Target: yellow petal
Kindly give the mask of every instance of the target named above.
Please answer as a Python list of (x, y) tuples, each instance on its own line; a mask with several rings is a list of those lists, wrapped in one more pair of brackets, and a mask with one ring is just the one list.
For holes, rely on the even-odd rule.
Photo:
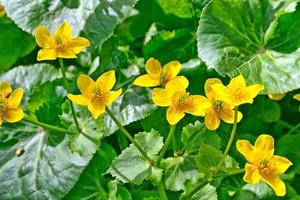
[(274, 152), (274, 140), (272, 136), (264, 134), (261, 134), (257, 139), (255, 143), (255, 149), (259, 151), (267, 157), (272, 156)]
[(78, 77), (77, 81), (77, 85), (81, 93), (85, 95), (87, 97), (89, 97), (91, 92), (90, 89), (91, 88), (94, 86), (95, 86), (95, 81), (88, 76), (89, 75), (82, 74)]
[(293, 96), (293, 98), (299, 101), (300, 101), (300, 94), (297, 94)]
[(178, 123), (184, 116), (185, 115), (182, 111), (175, 109), (177, 108), (172, 106), (168, 108), (167, 113), (167, 122), (168, 120), (169, 124), (174, 125)]
[(116, 81), (115, 75), (115, 71), (113, 70), (109, 70), (111, 71), (106, 72), (99, 77), (96, 82), (97, 86), (97, 87), (101, 88), (102, 91), (110, 91), (113, 87)]
[(5, 115), (6, 120), (11, 123), (17, 122), (21, 120), (22, 120), (22, 119), (24, 116), (23, 110), (20, 108), (13, 108), (15, 109), (10, 109), (6, 110)]
[(222, 84), (217, 84), (219, 83), (211, 85), (211, 87), (215, 94), (218, 100), (223, 101), (229, 103), (231, 103), (227, 101), (231, 101), (229, 99), (228, 93), (229, 95), (228, 90), (228, 88)]
[(119, 90), (115, 91), (110, 91), (109, 93), (109, 97), (106, 103), (107, 106), (111, 104), (113, 103), (111, 102), (114, 102), (122, 93), (122, 89), (120, 88)]
[(71, 39), (71, 40), (68, 44), (68, 46), (72, 49), (75, 54), (76, 54), (80, 53), (83, 49), (90, 46), (90, 44), (89, 40), (83, 37), (78, 37)]
[(4, 120), (2, 116), (0, 116), (0, 127), (2, 125), (3, 121)]
[(260, 84), (253, 84), (255, 85), (248, 86), (246, 89), (247, 92), (251, 98), (255, 98), (263, 89), (264, 91), (264, 86)]
[(219, 127), (220, 123), (220, 121), (219, 117), (215, 111), (215, 110), (211, 108), (210, 110), (209, 108), (205, 116), (205, 126), (210, 130), (215, 130)]
[(188, 79), (184, 76), (178, 76), (176, 77), (171, 81), (175, 80), (173, 81), (177, 81), (181, 83), (184, 89), (185, 88), (186, 89), (189, 85), (189, 83)]
[(261, 179), (261, 175), (260, 175), (258, 170), (256, 166), (252, 164), (248, 163), (246, 163), (245, 168), (245, 173), (243, 179), (245, 182), (253, 184), (257, 184)]
[(253, 144), (252, 146), (249, 141), (245, 140), (238, 140), (236, 143), (236, 147), (239, 152), (245, 157), (248, 162), (252, 163), (256, 160), (256, 156), (257, 156), (254, 150)]
[(285, 183), (281, 180), (279, 176), (275, 175), (272, 175), (268, 176), (264, 175), (262, 176), (263, 180), (264, 181), (272, 188), (277, 196), (285, 196), (286, 192), (286, 188)]
[(283, 173), (292, 165), (294, 164), (286, 158), (281, 156), (274, 155), (270, 161), (272, 166), (274, 166), (276, 170), (274, 173), (278, 175)]
[(92, 101), (88, 106), (88, 108), (92, 115), (94, 119), (96, 119), (100, 116), (99, 115), (104, 113), (105, 111), (105, 106), (104, 102), (98, 99), (96, 99)]
[(176, 92), (181, 92), (185, 91), (188, 86), (188, 80), (187, 80), (183, 82), (182, 80), (178, 79), (174, 79), (172, 80), (167, 83), (165, 88), (169, 96), (173, 96)]
[(55, 31), (54, 35), (58, 37), (60, 37), (65, 36), (63, 37), (71, 38), (72, 36), (71, 26), (68, 23), (64, 22), (55, 30)]
[(178, 75), (180, 71), (182, 66), (180, 62), (178, 61), (172, 61), (163, 66), (163, 70), (162, 75), (163, 79), (166, 79), (166, 82), (165, 83), (170, 80), (177, 76)]
[(91, 100), (82, 95), (78, 95), (68, 94), (67, 97), (74, 103), (80, 105), (88, 105), (91, 101)]
[[(234, 115), (235, 111), (233, 109), (232, 110), (228, 104), (225, 104), (222, 109), (221, 109), (219, 113), (220, 113), (220, 116), (223, 121), (227, 123), (233, 124), (234, 122)], [(240, 122), (243, 116), (241, 112), (238, 111), (237, 122)]]
[(159, 61), (153, 58), (149, 58), (151, 59), (148, 59), (145, 65), (146, 70), (149, 75), (153, 78), (156, 79), (160, 79), (161, 73), (162, 73), (162, 69), (161, 65)]
[(155, 79), (149, 75), (147, 74), (143, 75), (142, 75), (135, 79), (135, 80), (133, 84), (138, 86), (145, 87), (152, 87), (160, 85), (160, 80), (159, 78)]
[(191, 96), (193, 104), (191, 108), (188, 108), (185, 112), (189, 113), (196, 116), (204, 116), (207, 110), (207, 109), (211, 107), (211, 103), (210, 102), (206, 97), (199, 95), (193, 95)]
[(211, 87), (212, 85), (217, 84), (222, 84), (221, 80), (217, 78), (210, 78), (206, 80), (204, 88), (205, 88), (205, 95), (208, 97), (212, 96), (212, 93), (214, 93), (213, 89)]
[(169, 97), (165, 89), (159, 88), (154, 88), (152, 91), (152, 99), (155, 105), (164, 107), (172, 105), (172, 100), (170, 96)]
[(65, 48), (57, 49), (57, 57), (62, 58), (70, 59), (75, 58), (77, 57), (73, 50), (71, 48), (67, 47)]
[(36, 44), (37, 42), (38, 46), (43, 47), (48, 47), (50, 46), (49, 43), (50, 38), (51, 40), (51, 35), (49, 31), (46, 27), (42, 26), (39, 26), (35, 31), (35, 36)]
[(279, 101), (283, 99), (284, 98), (286, 94), (285, 93), (282, 93), (278, 94), (268, 94), (268, 97), (273, 100), (275, 101)]
[(12, 88), (8, 82), (6, 81), (4, 81), (0, 83), (0, 99), (1, 97), (3, 98), (8, 97), (6, 96), (12, 92)]
[(242, 90), (245, 86), (246, 88), (246, 83), (244, 78), (243, 75), (240, 75), (232, 79), (231, 80), (228, 86), (230, 88), (240, 87)]
[(21, 88), (18, 88), (14, 90), (11, 94), (9, 98), (8, 105), (9, 108), (17, 108), (19, 105), (22, 99), (24, 92), (25, 91)]
[(55, 60), (57, 58), (57, 54), (55, 49), (40, 49), (38, 53), (37, 59), (38, 61), (47, 60)]

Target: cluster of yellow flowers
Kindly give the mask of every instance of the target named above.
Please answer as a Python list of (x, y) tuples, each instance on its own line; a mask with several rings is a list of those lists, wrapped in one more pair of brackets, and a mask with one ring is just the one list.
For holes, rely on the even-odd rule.
[[(185, 76), (178, 76), (182, 67), (179, 61), (173, 61), (168, 63), (162, 67), (159, 61), (151, 57), (145, 64), (147, 74), (139, 76), (134, 82), (135, 85), (145, 87), (157, 87), (152, 90), (152, 100), (157, 106), (168, 107), (166, 115), (167, 121), (172, 125), (177, 124), (187, 113), (192, 115), (205, 117), (204, 121), (207, 128), (211, 130), (216, 130), (219, 126), (221, 120), (231, 124), (239, 122), (243, 117), (236, 107), (246, 103), (252, 103), (254, 98), (264, 89), (263, 85), (257, 84), (247, 86), (244, 77), (240, 75), (232, 79), (226, 87), (218, 78), (211, 78), (206, 81), (205, 86), (205, 96), (199, 95), (193, 95), (186, 91), (190, 83)], [(285, 184), (278, 176), (285, 172), (292, 163), (286, 158), (274, 155), (274, 139), (268, 135), (260, 135), (253, 146), (247, 140), (238, 140), (236, 145), (239, 152), (241, 152), (248, 162), (245, 167), (246, 172), (243, 181), (254, 184), (262, 180), (271, 186), (278, 196), (283, 196), (286, 192)], [(116, 81), (115, 72), (112, 70), (103, 74), (95, 81), (86, 75), (82, 74), (77, 78), (77, 85), (81, 93), (77, 95), (69, 94), (67, 96), (71, 101), (77, 104), (86, 106), (91, 113), (93, 118), (95, 119), (105, 112), (105, 108), (113, 103), (122, 93), (122, 88), (116, 91), (112, 91)], [(53, 60), (57, 58), (75, 58), (77, 54), (90, 45), (89, 41), (82, 37), (77, 37), (73, 38), (70, 25), (65, 22), (58, 27), (53, 36), (50, 33), (45, 27), (41, 26), (36, 29), (35, 36), (37, 44), (42, 48), (38, 53), (37, 60)], [(23, 94), (23, 89), (19, 88), (13, 91), (8, 82), (2, 82), (0, 85), (0, 126), (5, 118), (9, 122), (15, 122), (19, 121), (24, 117), (23, 110), (19, 107)], [(300, 93), (294, 97), (300, 101)]]

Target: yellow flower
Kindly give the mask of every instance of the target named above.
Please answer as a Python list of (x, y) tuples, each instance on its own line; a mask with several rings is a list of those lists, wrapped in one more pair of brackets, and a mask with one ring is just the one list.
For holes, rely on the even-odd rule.
[[(205, 93), (207, 97), (210, 102), (210, 107), (207, 109), (205, 117), (205, 123), (206, 127), (210, 130), (215, 130), (219, 127), (221, 118), (224, 122), (232, 124), (234, 123), (234, 111), (233, 109), (234, 107), (225, 102), (218, 99), (215, 93), (212, 89), (211, 86), (215, 84), (222, 84), (222, 83), (219, 79), (215, 78), (210, 78), (212, 79), (207, 79), (205, 83)], [(239, 122), (242, 118), (242, 113), (238, 111), (238, 115), (237, 122)]]
[(81, 93), (80, 95), (76, 95), (70, 94), (67, 95), (70, 100), (76, 104), (83, 105), (87, 106), (92, 115), (95, 120), (99, 115), (105, 112), (105, 107), (111, 105), (113, 101), (114, 101), (122, 94), (122, 89), (115, 91), (111, 91), (116, 81), (115, 74), (115, 70), (110, 70), (99, 77), (96, 81), (92, 80), (89, 76), (82, 74), (78, 77), (77, 81), (77, 85)]
[(250, 86), (246, 86), (245, 78), (241, 75), (238, 76), (232, 79), (227, 87), (220, 83), (219, 83), (212, 85), (212, 88), (215, 92), (219, 99), (231, 105), (236, 106), (247, 103), (253, 103), (253, 99), (264, 89), (264, 86), (260, 84), (255, 84)]
[(4, 16), (6, 13), (4, 6), (0, 4), (0, 17)]
[(20, 121), (24, 116), (23, 110), (19, 107), (19, 105), (22, 99), (24, 92), (23, 88), (18, 88), (13, 91), (9, 83), (5, 81), (0, 83), (0, 127), (1, 125), (5, 119), (9, 122), (12, 123)]
[(278, 101), (282, 100), (285, 96), (287, 94), (283, 93), (278, 93), (276, 94), (268, 94), (268, 96), (271, 100)]
[(152, 92), (152, 98), (154, 103), (159, 106), (165, 107), (169, 107), (167, 111), (167, 121), (172, 125), (177, 123), (184, 117), (185, 113), (188, 113), (197, 116), (204, 116), (206, 110), (210, 105), (209, 101), (204, 96), (198, 95), (190, 95), (187, 91), (186, 93), (186, 89), (189, 83), (187, 79), (184, 77), (180, 79), (174, 79), (168, 82), (165, 88), (154, 88)]
[(274, 140), (272, 136), (264, 134), (261, 134), (257, 139), (253, 147), (247, 140), (238, 140), (236, 146), (237, 144), (237, 149), (246, 159), (248, 163), (244, 166), (246, 171), (244, 175), (243, 180), (248, 183), (255, 184), (262, 180), (268, 184), (275, 192), (277, 196), (284, 196), (286, 193), (286, 187), (284, 182), (280, 179), (280, 175), (284, 173), (292, 164), (287, 158), (275, 155), (274, 154)]
[(300, 101), (300, 94), (297, 94), (293, 96), (293, 98), (299, 101)]
[(85, 38), (81, 37), (77, 37), (73, 38), (71, 28), (68, 23), (64, 22), (58, 27), (52, 36), (47, 28), (43, 26), (38, 27), (35, 32), (35, 38), (37, 43), (42, 49), (38, 52), (37, 61), (46, 60), (54, 60), (58, 58), (56, 57), (63, 58), (76, 58), (76, 54), (80, 53), (82, 50), (90, 45), (90, 41)]
[(142, 75), (135, 79), (134, 84), (139, 86), (146, 87), (152, 87), (161, 85), (165, 85), (171, 80), (175, 78), (175, 77), (181, 79), (184, 77), (182, 76), (176, 77), (179, 73), (182, 67), (180, 62), (176, 61), (172, 61), (168, 63), (162, 67), (159, 61), (153, 58), (149, 58), (151, 59), (148, 59), (145, 65), (146, 71), (149, 74)]

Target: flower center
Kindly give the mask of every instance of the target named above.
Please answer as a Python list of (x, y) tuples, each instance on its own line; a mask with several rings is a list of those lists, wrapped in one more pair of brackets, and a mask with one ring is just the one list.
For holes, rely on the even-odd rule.
[(218, 111), (222, 110), (222, 108), (223, 108), (225, 103), (223, 101), (217, 100), (214, 102), (214, 108)]
[(189, 108), (193, 107), (193, 102), (191, 101), (193, 101), (189, 93), (184, 92), (184, 93), (179, 94), (179, 95), (176, 102), (175, 103), (177, 108), (181, 110), (185, 110)]
[(160, 80), (162, 85), (164, 86), (165, 85), (171, 80), (171, 77), (166, 74), (162, 74), (161, 76), (161, 80)]
[(260, 161), (258, 168), (261, 174), (262, 173), (267, 175), (271, 174), (271, 170), (272, 171), (269, 165), (269, 161), (265, 159), (261, 160), (263, 161)]
[(95, 98), (103, 100), (106, 100), (107, 99), (109, 95), (108, 92), (104, 92), (102, 91), (98, 88), (94, 88), (93, 87), (92, 92)]
[(5, 108), (4, 100), (0, 98), (0, 116), (3, 112), (4, 114)]

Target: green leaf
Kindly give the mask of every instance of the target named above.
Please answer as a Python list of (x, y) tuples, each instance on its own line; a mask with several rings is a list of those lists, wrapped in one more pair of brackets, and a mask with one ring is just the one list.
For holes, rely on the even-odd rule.
[(165, 63), (172, 60), (178, 60), (181, 62), (186, 62), (191, 58), (195, 57), (196, 53), (196, 41), (194, 36), (190, 29), (178, 29), (171, 31), (161, 31), (152, 38), (149, 42), (144, 45), (143, 53), (145, 58), (147, 59), (151, 57), (155, 57), (157, 59), (161, 61), (159, 62)]
[(217, 167), (218, 164), (221, 159), (222, 155), (221, 151), (220, 151), (209, 145), (205, 144), (201, 144), (196, 160), (196, 162), (198, 169), (199, 172), (204, 174), (208, 176), (208, 177), (212, 177), (213, 172), (216, 171)]
[(159, 4), (166, 14), (171, 14), (176, 16), (180, 18), (191, 18), (193, 17), (192, 8), (192, 4), (187, 0), (175, 0), (171, 1), (167, 0), (157, 0)]
[(135, 4), (136, 4), (138, 0), (103, 0), (97, 7), (95, 11), (87, 20), (85, 25), (84, 32), (94, 45), (101, 47), (104, 41), (108, 39), (112, 34), (117, 25), (121, 22), (127, 17), (129, 17)]
[(4, 20), (0, 20), (0, 57), (1, 57), (0, 62), (0, 73), (10, 68), (19, 58), (23, 57), (31, 52), (35, 47), (35, 42), (32, 36), (27, 33), (24, 32), (9, 20), (5, 21)]
[(184, 145), (184, 150), (191, 154), (195, 154), (199, 149), (202, 143), (203, 144), (207, 144), (218, 149), (220, 149), (221, 145), (221, 139), (218, 134), (214, 131), (210, 131), (206, 128), (204, 124), (198, 121), (197, 120), (194, 124), (190, 124), (184, 127), (182, 131), (181, 140)]
[(108, 183), (109, 195), (109, 196), (108, 200), (132, 200), (130, 192), (124, 187), (118, 185), (118, 181), (117, 180), (113, 180)]
[[(136, 87), (131, 87), (127, 89), (127, 90), (122, 96), (118, 98), (118, 100), (113, 103), (110, 109), (115, 115), (121, 123), (124, 126), (136, 121), (143, 119), (148, 116), (153, 112), (156, 107), (151, 103), (150, 102), (151, 97), (150, 96), (150, 91), (144, 88)], [(105, 115), (105, 123), (106, 129), (105, 136), (108, 136), (118, 130), (118, 128), (116, 125), (108, 115)]]
[[(2, 0), (2, 3), (5, 7), (8, 16), (22, 29), (28, 32), (33, 33), (36, 28), (41, 25), (47, 26), (53, 32), (61, 23), (65, 21), (69, 23), (72, 27), (72, 31), (74, 35), (78, 35), (83, 28), (87, 19), (95, 9), (100, 2), (97, 0), (81, 0), (77, 1), (77, 3), (73, 0), (72, 1), (68, 0), (61, 1), (59, 0), (43, 0), (37, 1), (25, 0), (21, 1), (13, 2), (9, 0)], [(70, 2), (72, 4), (67, 4)], [(73, 4), (76, 3), (77, 5)]]
[[(274, 11), (268, 0), (257, 1), (255, 0), (245, 0), (241, 1), (229, 0), (214, 0), (204, 8), (199, 24), (197, 36), (198, 40), (198, 53), (200, 58), (205, 61), (209, 68), (214, 68), (222, 75), (227, 75), (232, 77), (243, 74), (249, 84), (260, 83), (265, 86), (264, 93), (284, 93), (296, 89), (300, 87), (300, 64), (298, 61), (300, 57), (300, 52), (295, 52), (290, 54), (286, 54), (278, 52), (264, 44), (264, 40), (265, 34), (274, 17)], [(273, 43), (279, 44), (281, 42), (274, 39)], [(285, 30), (291, 31), (293, 27), (290, 27)], [(283, 34), (279, 38), (285, 38)]]
[(279, 120), (281, 116), (281, 109), (280, 105), (276, 102), (272, 101), (268, 99), (266, 99), (263, 103), (262, 118), (264, 122), (270, 123), (275, 122)]
[[(185, 189), (185, 192), (182, 194), (180, 199), (195, 200), (218, 200), (218, 196), (217, 194), (216, 187), (213, 186), (209, 184), (207, 184), (203, 187), (198, 189), (194, 192), (193, 191), (195, 190), (195, 186), (201, 185), (197, 182), (196, 182), (192, 184), (192, 182), (190, 182)], [(189, 194), (189, 198), (182, 198)]]
[(108, 144), (104, 142), (101, 145), (99, 150), (94, 154), (93, 158), (89, 164), (84, 170), (76, 184), (70, 192), (64, 199), (67, 200), (80, 200), (84, 199), (89, 200), (107, 200), (109, 193), (107, 186), (109, 180), (106, 179), (103, 175), (109, 168), (112, 161), (117, 155), (113, 147)]
[[(151, 173), (151, 164), (147, 161), (132, 143), (129, 147), (122, 151), (122, 153), (116, 158), (114, 160), (109, 170), (112, 176), (113, 176), (124, 183), (131, 182), (135, 184), (141, 184), (144, 179), (148, 178)], [(154, 158), (161, 149), (163, 145), (163, 139), (157, 131), (152, 130), (152, 131), (148, 133), (146, 132), (142, 132), (136, 135), (135, 136), (135, 140), (144, 150), (150, 158)]]

